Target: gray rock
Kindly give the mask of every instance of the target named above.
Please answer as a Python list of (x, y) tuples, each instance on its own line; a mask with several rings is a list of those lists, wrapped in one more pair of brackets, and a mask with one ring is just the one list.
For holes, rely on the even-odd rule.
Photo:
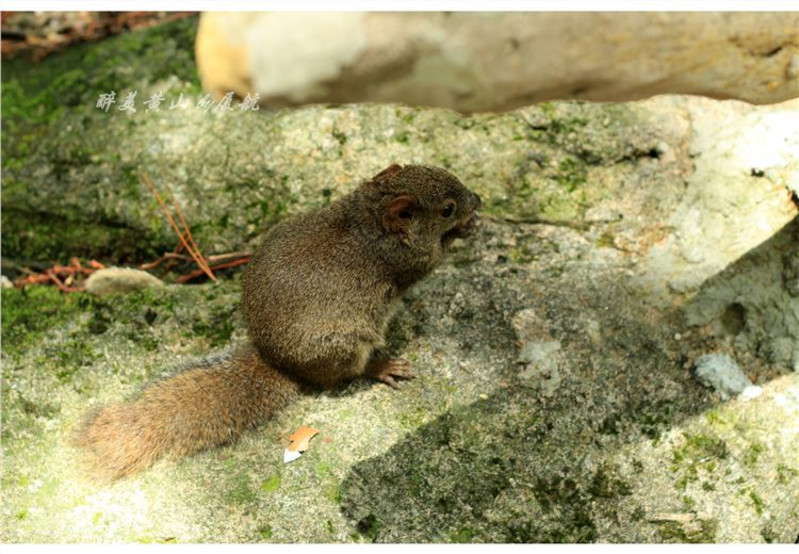
[(734, 360), (724, 353), (714, 353), (703, 356), (696, 360), (694, 375), (701, 384), (707, 387), (712, 388), (721, 396), (722, 400), (726, 400), (741, 393), (752, 384)]

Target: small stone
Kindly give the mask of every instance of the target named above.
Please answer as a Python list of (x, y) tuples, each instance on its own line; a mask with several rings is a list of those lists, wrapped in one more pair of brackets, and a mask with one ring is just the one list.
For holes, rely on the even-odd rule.
[(714, 389), (720, 396), (722, 400), (726, 400), (741, 393), (748, 387), (753, 387), (751, 382), (732, 358), (726, 354), (715, 353), (703, 356), (696, 360), (694, 376), (702, 385)]
[(518, 375), (523, 383), (539, 388), (545, 397), (552, 397), (561, 384), (560, 359), (561, 343), (557, 341), (528, 342), (522, 346), (517, 362), (526, 366)]
[(147, 272), (131, 268), (122, 268), (112, 267), (98, 270), (92, 273), (86, 281), (85, 284), (86, 291), (99, 296), (116, 293), (125, 293), (144, 289), (155, 286), (163, 286), (163, 282)]
[(523, 345), (520, 351), (518, 362), (526, 364), (533, 363), (540, 363), (545, 362), (550, 359), (553, 355), (561, 349), (561, 345), (559, 341), (544, 341), (540, 342), (530, 342)]
[(13, 284), (10, 279), (8, 279), (5, 275), (1, 275), (3, 276), (0, 276), (0, 286), (3, 288), (13, 288)]

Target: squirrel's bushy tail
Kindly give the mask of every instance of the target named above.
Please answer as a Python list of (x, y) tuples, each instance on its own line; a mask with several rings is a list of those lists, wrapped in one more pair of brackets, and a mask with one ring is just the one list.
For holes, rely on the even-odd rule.
[(149, 386), (132, 402), (106, 406), (91, 415), (75, 435), (76, 443), (88, 452), (95, 477), (114, 479), (145, 469), (163, 456), (179, 458), (207, 448), (234, 440), (246, 429), (264, 419), (299, 395), (299, 385), (264, 362), (254, 347), (248, 346), (217, 357), (205, 359), (174, 376)]

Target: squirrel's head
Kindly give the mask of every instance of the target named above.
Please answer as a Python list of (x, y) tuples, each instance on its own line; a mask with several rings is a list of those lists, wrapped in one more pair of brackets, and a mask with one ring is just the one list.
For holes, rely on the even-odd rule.
[(465, 187), (454, 175), (443, 169), (435, 167), (415, 165), (402, 166), (394, 164), (379, 173), (363, 186), (368, 188), (370, 193), (379, 196), (379, 209), (383, 227), (389, 232), (397, 235), (404, 242), (427, 243), (433, 240), (440, 241), (443, 246), (448, 246), (454, 239), (471, 235), (480, 224), (476, 211), (481, 205), (480, 197)]

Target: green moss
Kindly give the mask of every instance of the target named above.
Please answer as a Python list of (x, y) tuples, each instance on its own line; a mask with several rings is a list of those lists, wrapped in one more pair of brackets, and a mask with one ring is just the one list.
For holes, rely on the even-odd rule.
[(84, 258), (102, 259), (111, 263), (132, 259), (155, 259), (159, 252), (173, 248), (172, 242), (155, 242), (146, 234), (145, 230), (121, 226), (111, 226), (99, 221), (73, 221), (65, 216), (60, 217), (54, 214), (40, 214), (3, 206), (2, 225), (3, 231), (1, 237), (3, 254), (15, 259), (40, 261), (49, 260), (65, 264), (70, 256), (77, 255)]
[(776, 543), (780, 542), (780, 538), (778, 533), (767, 523), (761, 530), (761, 535), (766, 543), (769, 544)]
[(532, 253), (532, 248), (526, 245), (523, 245), (519, 247), (512, 249), (509, 253), (509, 258), (512, 263), (517, 264), (526, 264), (536, 260), (536, 256)]
[(232, 299), (227, 294), (221, 294), (227, 289), (217, 286), (205, 288), (203, 297), (204, 309), (192, 323), (190, 335), (204, 337), (212, 348), (218, 348), (226, 346), (229, 342), (234, 330), (239, 307), (238, 298)]
[(340, 483), (337, 482), (333, 483), (329, 483), (325, 484), (322, 488), (324, 496), (333, 503), (337, 505), (341, 503), (341, 490)]
[(719, 408), (714, 408), (709, 410), (705, 413), (705, 417), (708, 423), (712, 425), (722, 425), (726, 423), (726, 419)]
[(404, 123), (409, 125), (413, 123), (416, 119), (418, 115), (419, 108), (408, 107), (402, 106), (404, 107), (397, 107), (395, 111), (395, 116), (399, 119)]
[(668, 425), (671, 421), (676, 407), (672, 401), (664, 400), (658, 400), (653, 403), (641, 401), (637, 402), (630, 414), (634, 422), (639, 425), (641, 432), (647, 437), (656, 441), (659, 440), (662, 428)]
[(581, 163), (577, 158), (571, 157), (563, 160), (558, 164), (558, 172), (554, 178), (560, 187), (571, 193), (587, 183), (587, 171), (584, 163)]
[(695, 525), (686, 525), (676, 522), (666, 522), (660, 525), (658, 532), (663, 542), (692, 543), (714, 543), (719, 523), (715, 520), (701, 520)]
[[(581, 543), (594, 542), (598, 537), (598, 530), (592, 517), (591, 504), (591, 491), (584, 491), (573, 478), (561, 479), (558, 475), (550, 478), (538, 478), (531, 489), (544, 514), (558, 513), (558, 525), (554, 527), (541, 527), (527, 523), (519, 527), (510, 527), (510, 542)], [(588, 488), (594, 488), (596, 494), (595, 476)], [(600, 484), (605, 478), (600, 477)]]
[(783, 464), (778, 464), (777, 468), (778, 482), (784, 485), (788, 484), (794, 480), (799, 474), (799, 469), (793, 468)]
[(467, 130), (471, 129), (475, 126), (476, 122), (475, 118), (464, 116), (466, 117), (461, 117), (454, 120), (454, 124), (462, 129)]
[(538, 108), (546, 115), (551, 118), (554, 117), (555, 111), (555, 105), (551, 102), (543, 102), (538, 104)]
[(380, 522), (374, 514), (370, 514), (363, 518), (356, 524), (356, 528), (360, 535), (374, 542), (377, 540), (380, 530), (382, 526)]
[(749, 491), (749, 496), (756, 511), (758, 515), (762, 516), (764, 511), (765, 504), (761, 497), (753, 491)]
[(257, 531), (259, 536), (263, 539), (269, 539), (273, 536), (273, 532), (272, 528), (268, 525), (264, 525), (266, 526), (259, 527), (258, 531)]
[[(558, 106), (554, 103), (549, 102), (545, 102), (538, 105), (539, 108), (549, 120), (539, 131), (543, 131), (550, 141), (557, 141), (564, 135), (573, 134), (578, 132), (591, 123), (588, 113), (582, 115), (578, 110), (574, 109), (570, 110), (569, 115), (564, 115), (559, 112)], [(570, 102), (567, 104), (573, 107), (580, 106), (581, 102)]]
[(23, 59), (4, 61), (2, 77), (2, 111), (4, 131), (13, 129), (23, 121), (28, 125), (48, 124), (58, 119), (67, 108), (82, 105), (94, 106), (100, 93), (115, 90), (121, 96), (120, 91), (144, 83), (151, 83), (174, 76), (191, 85), (191, 91), (201, 91), (194, 60), (194, 44), (196, 36), (197, 17), (190, 17), (147, 29), (136, 30), (98, 42), (89, 42), (72, 46), (35, 64)]
[(55, 362), (56, 367), (60, 368), (56, 373), (56, 377), (63, 383), (69, 382), (73, 374), (79, 371), (82, 367), (90, 364), (99, 357), (94, 348), (85, 342), (83, 336), (79, 334), (77, 338), (71, 339), (61, 345), (53, 353), (52, 358)]
[(745, 454), (744, 458), (744, 462), (747, 467), (753, 467), (757, 462), (759, 457), (765, 450), (765, 446), (760, 443), (752, 443), (749, 447)]
[(679, 478), (675, 482), (675, 486), (679, 491), (684, 491), (689, 483), (698, 481), (700, 472), (712, 474), (718, 466), (719, 461), (727, 458), (729, 453), (726, 443), (722, 440), (702, 434), (692, 435), (685, 434), (682, 446), (674, 449), (672, 453), (672, 463), (670, 467), (671, 471), (680, 474)]
[[(2, 160), (5, 179), (3, 184), (2, 245), (4, 257), (25, 260), (53, 260), (65, 262), (61, 257), (75, 255), (104, 259), (117, 264), (120, 260), (151, 258), (171, 245), (157, 243), (145, 235), (151, 222), (141, 217), (141, 227), (133, 228), (107, 221), (104, 214), (87, 215), (77, 206), (64, 206), (62, 213), (38, 213), (30, 199), (39, 189), (34, 166), (47, 166), (53, 179), (69, 181), (72, 169), (109, 163), (106, 155), (92, 149), (90, 137), (98, 132), (90, 123), (99, 93), (116, 91), (120, 101), (123, 90), (135, 87), (147, 88), (164, 79), (177, 77), (185, 92), (200, 91), (193, 55), (197, 18), (191, 17), (148, 29), (134, 31), (101, 41), (74, 45), (35, 64), (22, 59), (4, 60), (2, 76)], [(84, 203), (93, 202), (91, 183), (86, 183)], [(60, 132), (81, 139), (74, 142), (56, 140)], [(130, 188), (128, 180), (123, 178), (126, 185), (119, 188), (120, 197), (125, 197)]]
[[(73, 319), (78, 315), (93, 306), (96, 301), (91, 295), (83, 293), (65, 295), (52, 286), (30, 286), (23, 289), (2, 289), (2, 329), (3, 351), (5, 355), (16, 355), (42, 339), (45, 334)], [(73, 342), (72, 346), (76, 351), (80, 351), (80, 346)]]
[(611, 468), (604, 467), (600, 467), (594, 475), (588, 487), (588, 491), (594, 498), (614, 498), (620, 496), (626, 496), (632, 494), (632, 490), (630, 485), (624, 481), (614, 476), (615, 470)]
[(229, 341), (234, 329), (232, 318), (236, 308), (227, 308), (217, 306), (210, 309), (207, 319), (197, 322), (192, 325), (192, 330), (194, 335), (204, 336), (208, 339), (209, 345), (215, 348), (226, 345)]
[(180, 301), (178, 297), (171, 291), (167, 289), (155, 287), (133, 292), (122, 297), (129, 308), (138, 310), (147, 309), (160, 308), (166, 311), (171, 311), (175, 309)]
[(473, 529), (465, 527), (451, 533), (450, 532), (449, 541), (455, 543), (471, 543), (475, 535), (475, 531)]
[(314, 470), (316, 474), (319, 478), (323, 478), (327, 477), (330, 473), (332, 468), (331, 464), (325, 461), (318, 461), (314, 466)]
[(265, 481), (262, 482), (260, 487), (263, 492), (267, 493), (271, 493), (276, 491), (280, 488), (281, 479), (280, 475), (276, 474)]
[(409, 430), (419, 429), (423, 425), (428, 414), (424, 408), (420, 407), (412, 412), (404, 412), (400, 413), (399, 423), (405, 428)]
[(347, 142), (348, 138), (346, 134), (346, 133), (340, 131), (334, 128), (332, 131), (332, 136), (338, 141), (341, 146), (344, 146)]
[(726, 459), (729, 452), (726, 444), (723, 440), (701, 434), (695, 435), (685, 435), (685, 441), (682, 447), (678, 448), (673, 451), (673, 461), (678, 464), (685, 462), (705, 461), (712, 458), (721, 459)]
[(227, 491), (225, 495), (226, 500), (235, 504), (249, 504), (255, 502), (259, 496), (254, 489), (250, 477), (245, 473), (242, 472), (237, 474), (231, 475), (228, 485)]
[(599, 248), (615, 248), (615, 241), (613, 235), (609, 231), (605, 231), (596, 239), (596, 246)]

